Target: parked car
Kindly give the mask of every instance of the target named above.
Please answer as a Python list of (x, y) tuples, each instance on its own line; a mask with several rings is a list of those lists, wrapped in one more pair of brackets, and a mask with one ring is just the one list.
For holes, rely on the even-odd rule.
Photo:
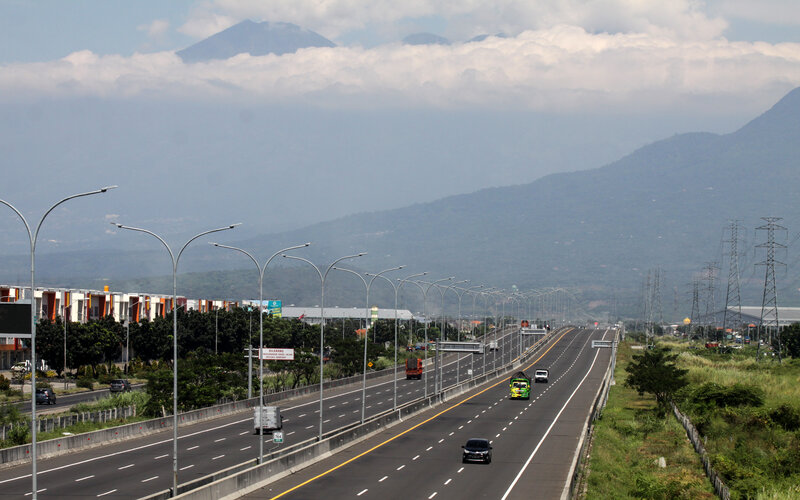
[(56, 403), (56, 396), (52, 388), (37, 388), (35, 396), (36, 396), (36, 404), (47, 404), (51, 405)]
[(22, 374), (30, 372), (30, 361), (22, 361), (16, 363), (12, 366), (11, 371), (15, 374)]
[(487, 464), (491, 463), (492, 455), (492, 447), (488, 439), (480, 438), (470, 438), (463, 447), (462, 463), (466, 463), (472, 461), (482, 462)]
[(131, 390), (130, 382), (126, 379), (115, 379), (110, 382), (110, 386), (109, 391), (113, 393), (116, 392), (127, 392)]

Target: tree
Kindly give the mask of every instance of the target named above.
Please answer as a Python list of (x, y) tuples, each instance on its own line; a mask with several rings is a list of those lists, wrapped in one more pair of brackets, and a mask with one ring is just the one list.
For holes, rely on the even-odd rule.
[(677, 355), (671, 353), (670, 349), (657, 347), (652, 349), (646, 349), (642, 354), (633, 356), (633, 361), (624, 369), (629, 375), (624, 385), (634, 389), (641, 395), (647, 393), (652, 395), (656, 398), (657, 410), (660, 415), (665, 415), (668, 410), (670, 401), (674, 393), (688, 384), (686, 377), (688, 370), (682, 369), (675, 366)]
[(800, 323), (795, 323), (785, 328), (781, 332), (781, 339), (783, 344), (783, 348), (788, 355), (793, 358), (800, 358)]

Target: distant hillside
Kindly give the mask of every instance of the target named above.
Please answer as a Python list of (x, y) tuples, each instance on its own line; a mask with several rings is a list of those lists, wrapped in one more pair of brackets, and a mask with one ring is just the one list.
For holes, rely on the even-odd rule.
[(546, 286), (569, 286), (587, 290), (598, 289), (607, 300), (611, 290), (624, 290), (635, 297), (648, 270), (661, 266), (668, 281), (663, 291), (664, 310), (671, 310), (673, 286), (684, 291), (694, 272), (699, 271), (705, 262), (720, 259), (722, 229), (730, 219), (739, 219), (749, 240), (741, 243), (742, 279), (763, 276), (763, 269), (755, 273), (752, 263), (764, 257), (754, 252), (753, 245), (766, 237), (753, 231), (762, 216), (784, 216), (783, 224), (796, 232), (800, 224), (800, 205), (794, 202), (800, 195), (800, 89), (795, 89), (764, 114), (737, 131), (726, 135), (699, 133), (678, 135), (642, 148), (600, 169), (548, 176), (526, 185), (489, 189), (396, 210), (359, 214), (272, 237), (256, 238), (245, 243), (266, 250), (281, 241), (321, 241), (329, 257), (367, 249), (373, 257), (358, 264), (373, 269), (394, 264), (413, 264), (415, 269), (434, 270), (438, 276), (455, 275), (475, 282), (530, 288)]
[[(764, 271), (753, 264), (764, 259), (763, 250), (755, 251), (755, 244), (765, 240), (765, 235), (754, 231), (763, 216), (780, 216), (792, 236), (800, 229), (800, 116), (800, 89), (795, 89), (762, 115), (732, 134), (693, 133), (674, 136), (639, 149), (624, 158), (598, 169), (547, 176), (529, 184), (488, 189), (395, 210), (357, 214), (292, 231), (236, 241), (234, 231), (224, 241), (266, 257), (279, 248), (308, 241), (315, 243), (302, 254), (321, 266), (347, 254), (366, 251), (370, 254), (351, 263), (351, 267), (373, 272), (404, 263), (410, 272), (429, 271), (434, 278), (453, 275), (475, 284), (526, 289), (559, 286), (572, 288), (586, 300), (598, 300), (598, 310), (609, 310), (614, 296), (621, 311), (634, 312), (648, 269), (662, 268), (662, 308), (668, 318), (676, 301), (680, 302), (679, 316), (686, 315), (688, 283), (706, 262), (722, 259), (722, 228), (733, 218), (741, 221), (744, 238), (739, 244), (744, 301), (759, 304)], [(127, 289), (126, 279), (170, 272), (162, 249), (149, 253), (115, 255), (113, 261), (98, 252), (97, 259), (74, 255), (41, 256), (43, 274), (64, 284), (74, 283), (82, 276), (107, 276), (114, 289)], [(180, 269), (209, 270), (243, 269), (238, 278), (195, 275), (180, 293), (235, 298), (254, 295), (255, 282), (247, 268), (251, 264), (237, 254), (199, 246), (186, 254)], [(318, 279), (310, 272), (299, 284), (297, 275), (274, 269), (268, 295), (297, 303), (317, 303)], [(790, 266), (779, 282), (781, 306), (797, 303), (796, 252), (792, 247), (780, 258)], [(24, 257), (15, 263), (11, 258), (4, 265), (6, 281), (15, 279), (8, 269), (25, 269)], [(360, 283), (352, 278), (345, 293), (357, 298)], [(724, 290), (727, 267), (723, 267), (717, 290)], [(153, 282), (138, 282), (137, 289), (148, 290)], [(376, 181), (374, 189), (392, 189)], [(71, 274), (65, 277), (59, 270), (68, 268)], [(277, 266), (290, 264), (279, 257)], [(487, 164), (486, 175), (491, 176), (492, 166)]]
[(241, 53), (248, 53), (253, 56), (260, 56), (270, 54), (278, 55), (295, 52), (299, 49), (309, 47), (335, 47), (334, 43), (318, 34), (312, 31), (303, 29), (293, 24), (280, 22), (276, 23), (265, 22), (257, 23), (249, 20), (245, 20), (223, 31), (201, 41), (176, 53), (187, 63), (202, 62), (217, 59), (226, 59)]

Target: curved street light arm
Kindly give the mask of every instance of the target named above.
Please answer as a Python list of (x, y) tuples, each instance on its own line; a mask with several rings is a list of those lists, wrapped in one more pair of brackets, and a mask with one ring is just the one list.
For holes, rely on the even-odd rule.
[[(92, 191), (73, 195), (62, 199), (50, 207), (40, 219), (34, 232), (31, 232), (31, 227), (21, 212), (8, 202), (0, 199), (0, 202), (14, 211), (24, 224), (28, 234), (30, 247), (31, 305), (30, 311), (31, 319), (31, 362), (32, 366), (31, 379), (31, 387), (36, 388), (36, 335), (35, 308), (35, 249), (39, 231), (45, 219), (56, 207), (69, 200), (76, 198), (105, 192), (110, 189), (116, 188), (116, 186), (111, 186)], [(32, 499), (37, 499), (37, 426), (33, 425), (31, 433), (31, 461)], [(36, 422), (36, 411), (35, 390), (31, 390), (31, 421)]]

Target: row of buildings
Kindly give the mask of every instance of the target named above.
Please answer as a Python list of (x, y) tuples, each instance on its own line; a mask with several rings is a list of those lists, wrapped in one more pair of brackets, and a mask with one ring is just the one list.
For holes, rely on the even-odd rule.
[[(178, 296), (174, 306), (172, 295), (112, 292), (106, 287), (103, 291), (37, 288), (33, 295), (34, 309), (37, 320), (44, 318), (54, 321), (59, 317), (74, 322), (84, 323), (109, 316), (118, 321), (138, 322), (168, 315), (175, 307), (202, 312), (211, 312), (217, 310), (227, 310), (237, 307), (258, 307), (258, 301), (249, 300), (237, 301), (194, 299)], [(14, 363), (30, 358), (29, 349), (22, 343), (20, 338), (14, 336), (0, 324), (0, 332), (6, 332), (7, 337), (0, 333), (0, 370), (8, 370)], [(331, 307), (324, 310), (325, 320), (358, 319), (391, 319), (395, 319), (395, 310), (372, 308), (367, 316), (364, 307), (345, 308)], [(270, 312), (289, 318), (298, 318), (309, 323), (319, 323), (322, 313), (320, 307), (281, 307), (278, 301), (264, 301), (265, 312), (269, 302)], [(0, 285), (0, 303), (31, 303), (30, 287)], [(413, 318), (409, 310), (397, 310), (397, 319), (406, 320)]]

